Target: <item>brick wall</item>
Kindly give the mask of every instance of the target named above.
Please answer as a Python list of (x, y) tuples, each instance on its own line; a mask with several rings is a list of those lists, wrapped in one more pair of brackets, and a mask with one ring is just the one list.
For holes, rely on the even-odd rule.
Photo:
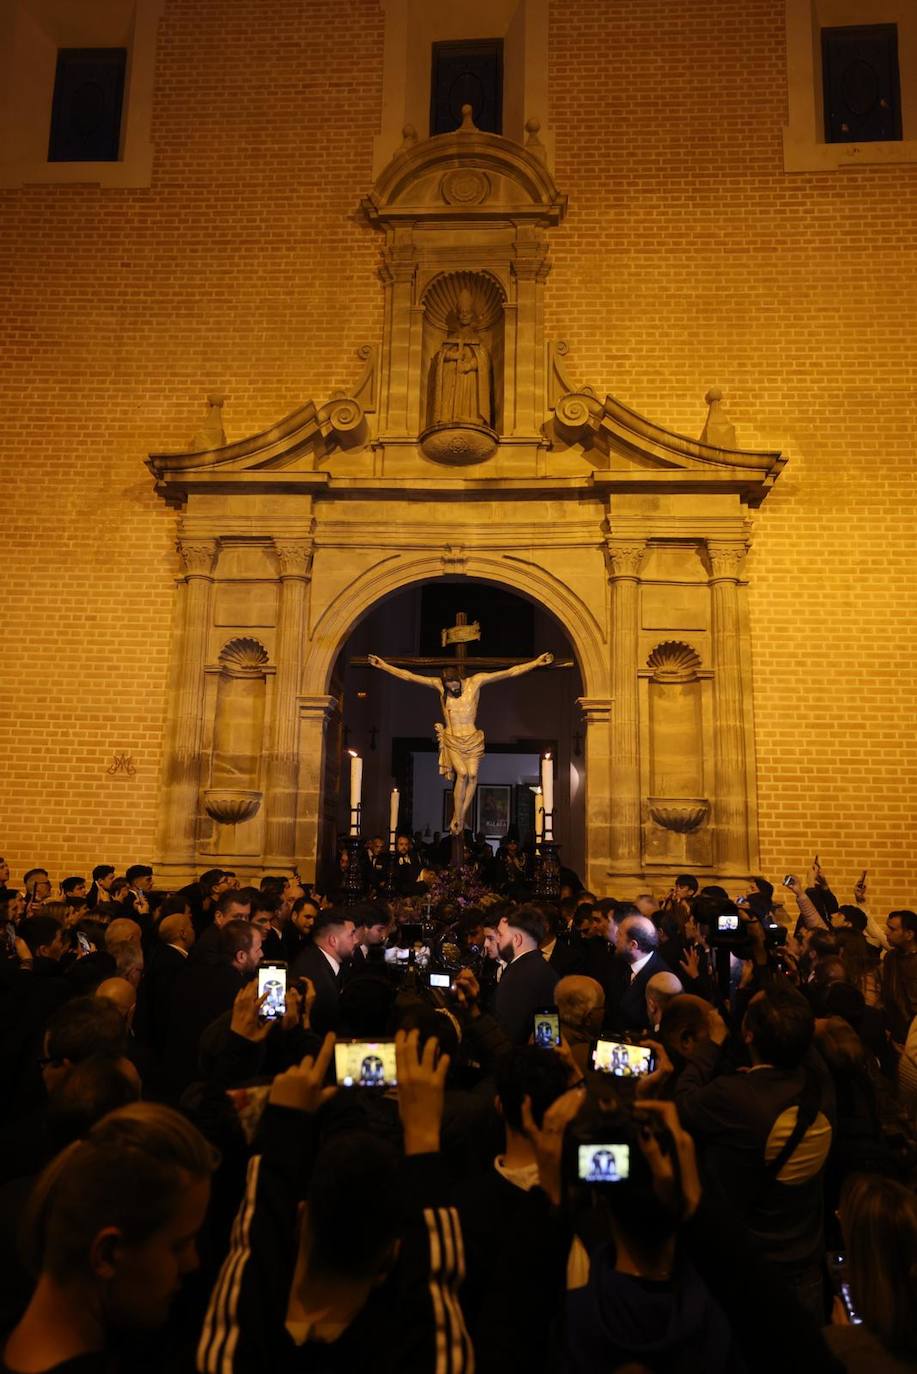
[[(555, 236), (547, 332), (570, 340), (570, 372), (677, 431), (700, 433), (707, 386), (722, 385), (741, 445), (784, 447), (793, 460), (756, 520), (752, 591), (762, 848), (767, 872), (801, 868), (815, 848), (843, 891), (861, 865), (873, 869), (877, 904), (914, 903), (913, 826), (917, 749), (913, 738), (917, 555), (909, 521), (914, 499), (917, 166), (786, 177), (780, 152), (785, 100), (782, 0), (563, 0), (551, 12), (551, 119), (557, 132), (557, 180), (570, 199), (569, 218)], [(381, 334), (376, 240), (354, 213), (367, 188), (381, 97), (382, 10), (374, 0), (168, 0), (161, 31), (154, 116), (155, 170), (149, 191), (40, 186), (0, 194), (0, 292), (4, 301), (0, 376), (5, 520), (3, 712), (6, 729), (0, 836), (18, 875), (29, 862), (45, 862), (58, 877), (104, 858), (120, 865), (152, 855), (172, 601), (174, 515), (155, 496), (141, 459), (149, 450), (182, 446), (198, 426), (208, 390), (225, 392), (228, 436), (246, 436), (357, 376), (356, 346)], [(115, 751), (134, 756), (134, 777), (105, 773)]]
[(783, 447), (792, 460), (756, 518), (750, 573), (762, 864), (771, 877), (805, 868), (815, 850), (844, 899), (862, 866), (871, 869), (875, 904), (916, 905), (913, 841), (917, 811), (917, 676), (917, 542), (911, 534), (917, 473), (912, 451), (917, 411), (917, 165), (788, 176), (783, 172), (781, 134), (786, 109), (783, 0), (643, 0), (638, 4), (571, 0), (552, 9), (552, 117), (557, 133), (556, 178), (570, 198), (569, 217), (555, 236), (547, 329), (570, 342), (570, 371), (673, 430), (698, 436), (705, 418), (704, 391), (721, 385), (742, 447)]

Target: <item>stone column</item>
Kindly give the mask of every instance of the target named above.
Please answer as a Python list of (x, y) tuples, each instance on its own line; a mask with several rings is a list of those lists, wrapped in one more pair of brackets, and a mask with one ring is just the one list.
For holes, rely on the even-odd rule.
[(279, 565), (280, 596), (275, 658), (276, 662), (270, 742), (266, 773), (265, 822), (265, 865), (293, 868), (296, 848), (296, 828), (299, 775), (299, 750), (297, 712), (306, 630), (306, 591), (311, 575), (314, 541), (310, 537), (299, 539), (274, 539), (274, 546)]
[(390, 251), (382, 274), (386, 285), (386, 322), (389, 341), (388, 367), (382, 379), (382, 438), (404, 436), (413, 432), (414, 417), (409, 415), (409, 383), (414, 315), (412, 310), (416, 269), (413, 244), (397, 242)]
[(193, 869), (196, 855), (196, 834), (200, 787), (204, 669), (211, 615), (210, 608), (214, 565), (218, 549), (217, 539), (179, 539), (178, 548), (184, 570), (184, 580), (181, 586), (182, 609), (173, 692), (173, 708), (169, 719), (164, 776), (165, 793), (160, 844), (162, 864), (170, 866)]
[(715, 786), (714, 815), (717, 867), (721, 873), (744, 873), (748, 866), (746, 775), (743, 698), (740, 658), (741, 636), (738, 583), (747, 549), (745, 541), (708, 541), (707, 550), (710, 569), (715, 713)]
[(610, 760), (611, 755), (610, 730), (613, 703), (607, 698), (584, 698), (578, 698), (578, 704), (582, 710), (585, 724), (585, 863), (583, 878), (589, 890), (598, 891), (605, 889), (611, 859), (609, 843), (611, 816)]
[(549, 271), (545, 244), (540, 237), (531, 238), (520, 229), (513, 251), (512, 270), (516, 285), (514, 357), (515, 376), (509, 380), (515, 394), (514, 434), (529, 437), (539, 434), (544, 412), (544, 360), (543, 329), (539, 327), (541, 320), (544, 283)]
[(612, 710), (610, 726), (611, 798), (610, 825), (610, 855), (612, 872), (637, 873), (642, 868), (639, 753), (638, 662), (639, 600), (639, 576), (646, 549), (645, 541), (610, 537), (606, 539), (607, 564), (612, 604)]
[(301, 873), (306, 880), (315, 881), (319, 864), (332, 844), (336, 828), (337, 800), (340, 783), (340, 752), (335, 750), (332, 757), (326, 757), (328, 728), (340, 705), (337, 697), (332, 695), (300, 696), (297, 703), (299, 748), (301, 760), (300, 779), (300, 808), (296, 836), (296, 853), (302, 864)]

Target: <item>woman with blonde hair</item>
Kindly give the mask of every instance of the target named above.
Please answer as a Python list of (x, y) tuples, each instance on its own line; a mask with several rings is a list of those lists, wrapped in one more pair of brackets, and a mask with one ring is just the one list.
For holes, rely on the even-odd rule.
[(879, 1175), (856, 1175), (848, 1181), (841, 1198), (839, 1215), (846, 1246), (851, 1305), (860, 1324), (852, 1324), (840, 1299), (836, 1299), (832, 1325), (824, 1332), (830, 1346), (851, 1374), (904, 1374), (917, 1368), (917, 1197), (901, 1184)]
[(198, 1267), (195, 1241), (207, 1209), (215, 1155), (203, 1136), (180, 1113), (159, 1104), (134, 1103), (107, 1114), (86, 1135), (63, 1150), (40, 1176), (33, 1194), (28, 1240), (37, 1282), (27, 1309), (5, 1342), (0, 1367), (9, 1374), (110, 1374), (118, 1368), (110, 1343), (114, 1333), (155, 1329), (164, 1323), (181, 1278)]

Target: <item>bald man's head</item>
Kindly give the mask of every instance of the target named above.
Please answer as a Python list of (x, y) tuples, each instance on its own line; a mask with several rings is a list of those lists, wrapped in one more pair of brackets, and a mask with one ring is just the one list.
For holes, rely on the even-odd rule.
[(111, 953), (113, 946), (124, 943), (133, 943), (140, 944), (142, 935), (141, 929), (138, 923), (129, 918), (117, 918), (110, 923), (106, 930), (105, 939), (106, 949)]
[(96, 998), (102, 998), (114, 1004), (125, 1023), (129, 1028), (135, 1010), (137, 993), (133, 984), (123, 978), (115, 977), (103, 981), (96, 990), (95, 994)]
[(615, 945), (617, 955), (627, 964), (632, 964), (652, 953), (658, 948), (659, 938), (657, 930), (652, 921), (646, 917), (638, 915), (629, 915), (619, 924)]
[(601, 984), (593, 978), (581, 975), (568, 975), (558, 981), (555, 987), (555, 999), (562, 1026), (596, 1035), (601, 1028), (605, 1006), (605, 993)]
[(646, 1005), (651, 1024), (654, 1028), (659, 1026), (664, 1011), (674, 997), (683, 993), (683, 987), (677, 976), (670, 972), (661, 972), (652, 976), (647, 982), (645, 991)]
[(158, 926), (158, 936), (163, 943), (178, 946), (188, 951), (195, 942), (195, 931), (190, 915), (183, 913), (174, 913), (162, 919)]

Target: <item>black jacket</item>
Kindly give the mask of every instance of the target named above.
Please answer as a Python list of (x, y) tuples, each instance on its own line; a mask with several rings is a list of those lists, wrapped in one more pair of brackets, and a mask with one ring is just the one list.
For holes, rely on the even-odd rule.
[(287, 1303), (297, 1255), (297, 1205), (309, 1183), (304, 1165), (315, 1146), (313, 1119), (293, 1110), (268, 1106), (262, 1126), (262, 1152), (252, 1158), (230, 1248), (211, 1298), (197, 1351), (197, 1370), (219, 1369), (224, 1374), (352, 1374), (365, 1370), (380, 1374), (430, 1374), (439, 1367), (453, 1374), (465, 1374), (473, 1368), (471, 1345), (456, 1295), (465, 1274), (461, 1235), (456, 1209), (443, 1205), (446, 1188), (441, 1161), (437, 1155), (419, 1155), (404, 1160), (397, 1195), (403, 1202), (398, 1259), (385, 1281), (375, 1289), (337, 1341), (295, 1345), (285, 1327)]
[(606, 1024), (617, 1030), (648, 1030), (650, 1026), (645, 997), (646, 984), (656, 973), (671, 972), (670, 968), (657, 952), (653, 952), (650, 957), (633, 979), (626, 981), (626, 969), (618, 991), (616, 1003), (609, 1007), (606, 1017)]
[(311, 1015), (311, 1026), (318, 1035), (324, 1035), (330, 1030), (337, 1031), (339, 1022), (339, 1003), (341, 979), (340, 974), (336, 977), (331, 965), (323, 952), (317, 945), (309, 944), (297, 956), (289, 972), (289, 981), (304, 977), (309, 978), (315, 987), (316, 998)]
[(545, 960), (538, 949), (518, 956), (506, 967), (496, 990), (494, 1005), (494, 1017), (501, 1024), (514, 1045), (525, 1045), (533, 1032), (533, 1015), (536, 1010), (555, 1005), (555, 988), (559, 975)]

